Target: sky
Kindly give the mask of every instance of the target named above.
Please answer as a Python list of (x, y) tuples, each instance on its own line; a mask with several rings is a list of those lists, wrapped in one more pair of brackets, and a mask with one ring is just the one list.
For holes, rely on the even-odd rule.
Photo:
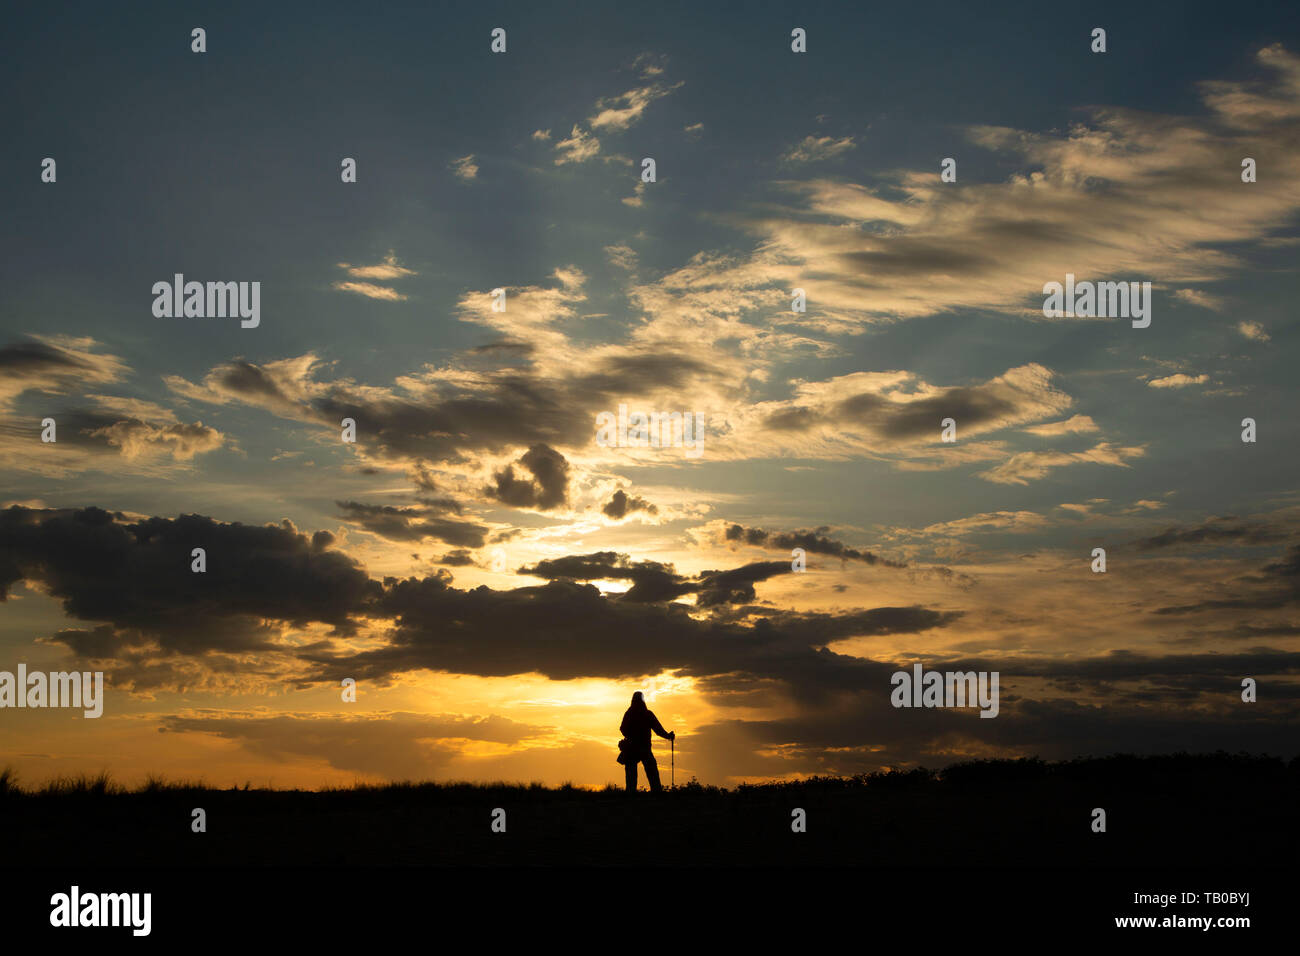
[[(318, 5), (71, 4), (16, 12), (6, 38), (0, 160), (0, 670), (103, 671), (107, 689), (102, 718), (66, 709), (0, 709), (0, 760), (28, 783), (85, 771), (304, 788), (398, 779), (617, 781), (616, 728), (636, 689), (677, 738), (675, 778), (721, 785), (1005, 757), (1217, 749), (1295, 755), (1300, 711), (1300, 432), (1295, 421), (1300, 180), (1300, 21), (1282, 5), (1004, 5), (997, 13), (954, 3), (876, 9), (846, 4), (482, 4)], [(895, 708), (891, 675), (913, 667), (1001, 675), (997, 718), (971, 708)], [(1150, 283), (1150, 325), (1119, 317), (1046, 317), (1045, 284), (1076, 280)], [(157, 314), (155, 284), (259, 282), (259, 318)], [(698, 446), (628, 447), (597, 430), (620, 410), (699, 415)]]

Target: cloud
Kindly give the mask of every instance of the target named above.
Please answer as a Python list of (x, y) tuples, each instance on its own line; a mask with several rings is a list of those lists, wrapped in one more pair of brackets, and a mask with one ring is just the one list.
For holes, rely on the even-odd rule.
[[(108, 625), (91, 631), (61, 631), (57, 639), (86, 657), (107, 658), (152, 645), (156, 654), (201, 655), (215, 650), (226, 653), (283, 649), (271, 621), (299, 624), (322, 621), (344, 634), (353, 631), (355, 618), (382, 590), (351, 558), (331, 549), (332, 535), (300, 535), (290, 522), (263, 526), (222, 523), (199, 515), (134, 520), (100, 509), (36, 509), (14, 506), (0, 512), (0, 598), (7, 598), (18, 581), (37, 582), (62, 605), (68, 617)], [(206, 572), (196, 573), (191, 570), (192, 548), (206, 550)]]
[(1238, 323), (1236, 327), (1238, 332), (1244, 337), (1251, 341), (1266, 342), (1270, 341), (1271, 337), (1265, 328), (1258, 322), (1247, 320), (1243, 320)]
[(402, 507), (364, 504), (353, 501), (337, 501), (343, 519), (371, 533), (395, 541), (419, 541), (432, 538), (463, 547), (480, 548), (485, 544), (486, 526), (465, 521), (457, 521), (438, 516), (438, 512), (447, 509), (440, 507)]
[(610, 500), (601, 509), (603, 514), (615, 520), (621, 520), (631, 513), (643, 512), (649, 515), (655, 515), (659, 512), (657, 507), (639, 496), (628, 496), (622, 489), (618, 489), (613, 494)]
[(189, 424), (175, 423), (160, 426), (137, 420), (121, 420), (91, 431), (91, 436), (102, 437), (108, 444), (120, 449), (123, 456), (130, 460), (158, 455), (170, 455), (174, 460), (187, 461), (199, 454), (212, 451), (222, 446), (224, 438), (220, 432), (200, 422)]
[(196, 456), (217, 450), (229, 443), (226, 435), (200, 421), (182, 423), (172, 411), (149, 401), (97, 394), (84, 396), (95, 408), (47, 409), (57, 428), (57, 442), (41, 442), (42, 418), (35, 417), (26, 425), (0, 425), (0, 466), (7, 470), (32, 472), (58, 478), (86, 471), (110, 472), (161, 476), (189, 468)]
[(1223, 299), (1200, 290), (1190, 289), (1179, 289), (1174, 292), (1174, 298), (1212, 311), (1222, 311), (1224, 307)]
[(240, 359), (220, 365), (209, 372), (200, 385), (196, 385), (178, 376), (164, 376), (164, 381), (170, 389), (188, 399), (218, 405), (239, 401), (264, 408), (289, 417), (307, 416), (307, 405), (313, 393), (309, 377), (319, 361), (312, 352), (303, 356), (256, 365)]
[(175, 412), (154, 402), (130, 397), (99, 394), (86, 394), (84, 398), (94, 403), (97, 409), (105, 413), (127, 419), (160, 423), (173, 423), (178, 421)]
[(1300, 544), (1293, 544), (1281, 560), (1265, 565), (1260, 572), (1237, 579), (1216, 582), (1211, 591), (1225, 596), (1203, 599), (1187, 605), (1169, 605), (1158, 608), (1151, 613), (1158, 615), (1191, 615), (1220, 610), (1256, 612), (1290, 607), (1300, 601)]
[(1099, 428), (1090, 416), (1082, 415), (1075, 415), (1070, 418), (1062, 421), (1046, 423), (1027, 427), (1022, 430), (1028, 433), (1044, 437), (1054, 437), (1071, 434), (1097, 432)]
[[(347, 263), (337, 263), (338, 268), (345, 270), (353, 279), (364, 280), (394, 280), (418, 274), (414, 270), (398, 265), (395, 255), (391, 250), (380, 264), (369, 266), (354, 266)], [(350, 292), (381, 301), (405, 301), (408, 297), (387, 286), (371, 281), (336, 281), (332, 287), (337, 290)]]
[(1048, 524), (1047, 518), (1037, 513), (1028, 511), (998, 511), (982, 513), (931, 525), (921, 529), (920, 533), (927, 535), (963, 535), (975, 532), (1027, 533), (1039, 530)]
[(646, 183), (642, 181), (638, 181), (634, 187), (634, 195), (622, 198), (621, 202), (626, 205), (638, 208), (643, 205), (646, 188)]
[(454, 549), (436, 560), (438, 564), (455, 567), (462, 566), (475, 566), (476, 563), (471, 552), (465, 549)]
[(22, 341), (0, 346), (0, 410), (10, 411), (16, 398), (28, 390), (57, 394), (95, 384), (105, 384), (122, 380), (130, 370), (118, 356), (93, 352), (99, 345), (94, 339), (86, 337), (56, 336), (32, 336), (29, 341)]
[(463, 157), (453, 160), (450, 167), (454, 175), (465, 181), (470, 181), (476, 178), (479, 168), (475, 161), (474, 154), (470, 154)]
[[(812, 648), (832, 639), (852, 635), (903, 633), (947, 625), (955, 616), (920, 608), (887, 608), (749, 626), (695, 620), (685, 605), (662, 602), (683, 588), (696, 592), (702, 605), (742, 601), (753, 592), (754, 583), (776, 574), (790, 574), (790, 562), (768, 562), (723, 572), (707, 571), (685, 582), (667, 566), (627, 560), (609, 552), (538, 565), (519, 572), (553, 577), (545, 585), (500, 592), (483, 587), (461, 592), (440, 579), (405, 579), (388, 587), (382, 610), (398, 619), (385, 647), (341, 655), (303, 654), (319, 666), (312, 679), (331, 683), (345, 675), (367, 680), (421, 668), (496, 677), (535, 672), (560, 681), (589, 675), (611, 678), (639, 677), (674, 669), (687, 676), (746, 672), (775, 676), (819, 658), (840, 658)], [(635, 586), (623, 595), (606, 598), (598, 589), (577, 579), (632, 578)]]
[(838, 139), (829, 136), (817, 137), (809, 135), (798, 144), (790, 148), (781, 158), (788, 162), (814, 162), (835, 158), (856, 147), (853, 137), (845, 137)]
[[(172, 390), (192, 400), (220, 405), (236, 402), (262, 408), (284, 418), (310, 423), (336, 437), (341, 418), (352, 417), (359, 425), (355, 452), (367, 459), (413, 468), (421, 461), (463, 461), (467, 454), (500, 452), (535, 445), (585, 445), (594, 440), (593, 409), (611, 401), (606, 389), (633, 390), (641, 380), (678, 380), (682, 373), (672, 371), (679, 362), (653, 363), (643, 371), (633, 363), (597, 360), (591, 373), (571, 381), (540, 377), (518, 367), (481, 373), (462, 368), (426, 367), (421, 374), (401, 377), (393, 387), (366, 386), (344, 379), (323, 382), (316, 377), (329, 367), (310, 352), (303, 356), (258, 365), (240, 360), (215, 367), (197, 385), (175, 375), (164, 379)], [(526, 335), (528, 323), (536, 321), (537, 337), (546, 338), (546, 307), (526, 294), (511, 298), (512, 318)], [(572, 300), (567, 294), (558, 293), (560, 303)]]
[[(382, 683), (421, 669), (488, 677), (535, 673), (551, 679), (631, 679), (672, 671), (693, 681), (697, 694), (711, 706), (780, 714), (776, 719), (714, 720), (694, 732), (691, 747), (714, 749), (736, 732), (708, 773), (729, 773), (762, 753), (781, 752), (777, 773), (940, 758), (956, 745), (1069, 756), (1093, 747), (1138, 746), (1132, 728), (1225, 735), (1218, 699), (1245, 673), (1264, 676), (1300, 673), (1300, 654), (1267, 648), (1162, 657), (1117, 648), (1073, 657), (1002, 655), (986, 659), (927, 653), (929, 670), (998, 670), (1002, 675), (1002, 721), (980, 721), (968, 712), (899, 711), (889, 706), (890, 675), (906, 662), (849, 655), (832, 648), (890, 636), (906, 638), (959, 625), (965, 613), (913, 605), (812, 612), (757, 606), (755, 585), (792, 572), (785, 559), (682, 575), (666, 564), (607, 551), (545, 559), (518, 573), (544, 578), (545, 584), (506, 590), (454, 588), (449, 574), (374, 581), (323, 532), (302, 535), (292, 525), (244, 526), (197, 516), (133, 519), (92, 508), (73, 511), (16, 507), (0, 512), (0, 594), (8, 595), (17, 580), (34, 581), (63, 603), (66, 614), (96, 626), (57, 632), (50, 639), (113, 668), (115, 685), (131, 689), (203, 683), (199, 675), (230, 673), (269, 685), (336, 683), (343, 677)], [(223, 714), (213, 724), (190, 716), (167, 724), (168, 730), (221, 733), (280, 754), (362, 753), (382, 746), (369, 724), (323, 730), (321, 740), (300, 742), (302, 714), (284, 719)], [(1294, 605), (1300, 592), (1299, 546), (1241, 581), (1225, 580), (1228, 597), (1157, 610), (1154, 620), (1216, 609)], [(392, 721), (411, 723), (398, 739), (438, 741), (433, 749), (459, 752), (458, 739), (521, 743), (548, 730), (490, 718), (393, 715)], [(320, 622), (345, 635), (366, 627), (366, 641), (304, 639), (293, 631)], [(189, 548), (195, 541), (208, 548), (209, 581), (188, 571)], [(628, 581), (626, 592), (604, 594), (586, 581)], [(1288, 632), (1263, 621), (1252, 636)], [(1060, 594), (1043, 596), (1049, 616)], [(1257, 719), (1272, 727), (1278, 711)]]
[(398, 265), (395, 255), (391, 250), (380, 264), (369, 266), (353, 266), (347, 263), (339, 263), (337, 267), (345, 270), (352, 277), (362, 279), (393, 280), (419, 274), (414, 270)]
[(657, 82), (629, 90), (622, 94), (598, 100), (595, 113), (588, 121), (592, 129), (616, 131), (626, 130), (639, 121), (647, 107), (656, 100), (666, 96), (683, 85), (681, 81), (672, 85)]
[(508, 465), (494, 475), (494, 484), (484, 490), (488, 496), (516, 508), (535, 508), (539, 510), (550, 510), (567, 505), (569, 464), (562, 454), (544, 444), (535, 444), (516, 463), (532, 474), (532, 480), (515, 477), (514, 465)]
[[(1199, 525), (1182, 527), (1174, 526), (1156, 535), (1139, 539), (1133, 543), (1138, 550), (1147, 551), (1187, 545), (1221, 545), (1250, 546), (1273, 543), (1286, 539), (1291, 533), (1289, 528), (1241, 519), (1234, 516), (1222, 516), (1211, 518)], [(1138, 504), (1154, 504), (1144, 502)]]
[[(1300, 57), (1272, 46), (1258, 56), (1273, 78), (1265, 84), (1218, 83), (1202, 86), (1208, 115), (1189, 117), (1158, 115), (1117, 107), (1095, 108), (1063, 134), (1041, 134), (1001, 127), (968, 127), (967, 139), (1020, 170), (1004, 182), (967, 183), (959, 191), (944, 186), (935, 171), (901, 171), (867, 185), (824, 178), (780, 183), (792, 200), (785, 208), (769, 206), (742, 221), (757, 243), (749, 256), (706, 255), (637, 292), (651, 313), (725, 316), (775, 304), (796, 284), (808, 292), (809, 311), (800, 328), (834, 333), (957, 310), (988, 309), (1042, 320), (1042, 285), (1071, 273), (1082, 278), (1135, 277), (1163, 285), (1206, 283), (1250, 267), (1249, 244), (1267, 241), (1300, 211), (1300, 126), (1294, 83)], [(1225, 188), (1222, 156), (1248, 156), (1264, 131), (1282, 152), (1276, 189)], [(693, 295), (680, 300), (654, 293), (680, 285), (698, 290), (707, 285), (717, 296)]]
[(1091, 449), (1081, 452), (1023, 452), (1013, 455), (1005, 462), (979, 475), (989, 481), (996, 483), (1025, 485), (1029, 481), (1044, 477), (1052, 470), (1071, 465), (1083, 463), (1127, 467), (1126, 460), (1144, 455), (1146, 446), (1118, 446), (1108, 442), (1100, 442)]
[(798, 457), (842, 457), (851, 452), (904, 459), (918, 457), (958, 464), (962, 455), (1005, 457), (997, 448), (968, 446), (934, 451), (923, 447), (940, 444), (941, 421), (953, 417), (963, 440), (1060, 414), (1073, 400), (1054, 386), (1050, 369), (1032, 364), (1012, 369), (983, 383), (966, 386), (933, 386), (908, 371), (855, 373), (820, 382), (795, 381), (793, 399), (760, 402), (740, 411), (730, 445), (758, 446)]
[[(1287, 678), (1300, 671), (1300, 655), (1262, 648), (1239, 654), (1194, 654), (1159, 657), (1120, 650), (1063, 666), (1059, 659), (930, 659), (925, 668), (943, 672), (1000, 671), (1001, 711), (997, 720), (982, 720), (962, 709), (897, 709), (888, 704), (889, 676), (899, 665), (829, 657), (787, 686), (761, 687), (749, 677), (722, 677), (701, 682), (722, 700), (758, 694), (788, 702), (788, 714), (769, 720), (722, 719), (698, 728), (678, 751), (707, 775), (854, 774), (890, 767), (913, 767), (995, 755), (1066, 759), (1089, 753), (1235, 750), (1248, 738), (1252, 749), (1285, 754), (1294, 753), (1294, 702), (1283, 698), (1270, 713), (1218, 703), (1239, 688), (1240, 674), (1269, 675), (1286, 694)], [(1075, 688), (1061, 697), (1024, 693), (1035, 683), (1054, 678)], [(1083, 697), (1087, 688), (1108, 695), (1100, 700)]]
[(630, 272), (635, 270), (637, 266), (638, 254), (633, 248), (625, 244), (616, 244), (603, 247), (607, 257), (611, 264)]
[(338, 281), (333, 284), (333, 288), (340, 291), (351, 292), (373, 299), (384, 301), (405, 301), (408, 297), (388, 287), (366, 282), (350, 282)]
[(575, 123), (569, 137), (557, 142), (555, 148), (559, 154), (554, 161), (557, 166), (573, 163), (580, 163), (592, 159), (600, 152), (601, 147), (600, 140), (582, 129)]
[(1207, 373), (1193, 376), (1181, 373), (1171, 375), (1147, 381), (1148, 387), (1159, 388), (1182, 388), (1194, 385), (1206, 384), (1209, 380)]
[(785, 551), (801, 548), (808, 553), (825, 555), (845, 560), (857, 560), (869, 565), (880, 565), (897, 568), (906, 567), (904, 563), (889, 560), (873, 552), (855, 549), (827, 536), (829, 528), (824, 526), (813, 530), (802, 530), (787, 532), (769, 531), (752, 527), (748, 528), (734, 523), (726, 526), (723, 536), (725, 541)]

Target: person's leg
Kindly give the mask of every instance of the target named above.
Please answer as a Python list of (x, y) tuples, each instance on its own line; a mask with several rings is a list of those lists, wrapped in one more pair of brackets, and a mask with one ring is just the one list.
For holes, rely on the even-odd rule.
[(626, 791), (629, 793), (635, 792), (637, 785), (637, 763), (630, 755), (625, 765), (625, 779)]
[(656, 758), (651, 754), (647, 754), (643, 761), (648, 782), (652, 791), (657, 792), (661, 792), (662, 788)]

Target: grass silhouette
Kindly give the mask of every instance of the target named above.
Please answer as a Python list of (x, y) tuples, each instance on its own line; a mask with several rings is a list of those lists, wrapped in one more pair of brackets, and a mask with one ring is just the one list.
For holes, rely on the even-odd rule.
[[(593, 790), (535, 783), (399, 782), (304, 791), (241, 787), (218, 789), (201, 782), (151, 778), (134, 790), (115, 784), (108, 773), (61, 778), (25, 790), (8, 767), (0, 773), (0, 806), (13, 859), (40, 866), (42, 860), (130, 865), (635, 864), (813, 864), (954, 866), (1291, 864), (1299, 847), (1300, 759), (1222, 753), (1125, 756), (1047, 762), (1037, 759), (967, 761), (946, 767), (718, 787), (691, 781), (657, 797), (644, 791), (631, 798), (615, 785)], [(207, 833), (191, 832), (191, 812), (201, 806), (207, 816)], [(1090, 822), (1096, 806), (1107, 812), (1107, 833), (1093, 833)], [(806, 810), (807, 833), (791, 832), (793, 808)], [(491, 812), (506, 809), (506, 833), (491, 832)]]

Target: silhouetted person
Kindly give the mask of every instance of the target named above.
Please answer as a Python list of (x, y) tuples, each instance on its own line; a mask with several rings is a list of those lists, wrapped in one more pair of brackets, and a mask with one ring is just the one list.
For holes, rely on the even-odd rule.
[(642, 691), (633, 694), (631, 703), (622, 720), (620, 728), (626, 743), (621, 746), (625, 768), (626, 790), (630, 793), (635, 792), (637, 784), (637, 761), (644, 764), (646, 776), (652, 791), (657, 793), (662, 791), (657, 763), (651, 751), (651, 730), (664, 739), (675, 740), (675, 732), (665, 731), (654, 713), (648, 709), (643, 699)]

